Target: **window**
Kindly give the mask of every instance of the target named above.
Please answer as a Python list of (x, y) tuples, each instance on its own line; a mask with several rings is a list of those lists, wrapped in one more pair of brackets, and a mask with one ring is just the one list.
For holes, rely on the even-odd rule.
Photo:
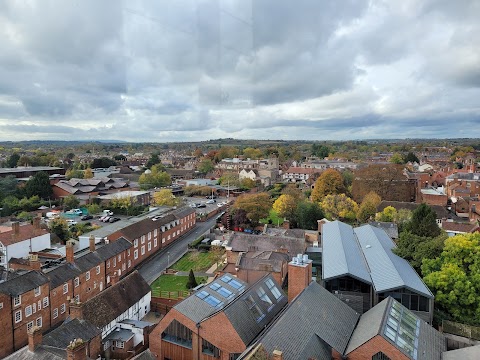
[(29, 306), (25, 307), (25, 317), (28, 317), (32, 315), (32, 307), (31, 305), (27, 305)]
[(78, 287), (80, 282), (79, 283), (79, 279), (77, 276), (74, 280), (74, 286), (77, 287)]
[(267, 307), (270, 310), (273, 304), (273, 303), (266, 293), (264, 289), (261, 287), (260, 287), (256, 290), (258, 297), (259, 295), (260, 300), (264, 302), (264, 303)]
[(27, 323), (27, 331), (30, 331), (33, 327), (34, 323), (33, 321), (29, 321), (31, 322)]
[(173, 320), (170, 324), (165, 330), (162, 334), (162, 339), (188, 348), (192, 348), (192, 331), (188, 328), (182, 324), (175, 320)]
[(145, 253), (145, 246), (142, 246), (141, 249), (141, 255), (144, 255)]
[(202, 353), (212, 356), (215, 358), (220, 358), (220, 350), (212, 344), (206, 340), (204, 339), (202, 339)]
[(128, 268), (132, 267), (131, 266), (131, 260), (128, 260)]
[(40, 317), (36, 319), (36, 326), (38, 327), (42, 327), (42, 317)]
[(121, 262), (121, 254), (119, 254), (118, 257), (118, 262)]
[(241, 354), (242, 353), (233, 353), (229, 354), (229, 360), (237, 360)]
[(119, 348), (123, 349), (124, 347), (124, 342), (122, 341), (116, 341), (115, 347), (116, 346), (118, 348)]
[(257, 322), (261, 321), (265, 316), (265, 315), (255, 301), (251, 295), (249, 295), (246, 299), (245, 297), (245, 301), (251, 312), (255, 318)]
[(107, 264), (107, 268), (110, 268), (110, 260), (108, 260)]
[(56, 309), (53, 309), (53, 319), (57, 318), (58, 316), (58, 308), (54, 308)]
[[(40, 311), (42, 307), (41, 306), (41, 300), (38, 300), (38, 304), (37, 302), (38, 306), (38, 310)], [(35, 303), (34, 305), (34, 313), (35, 311)]]
[(87, 271), (86, 274), (86, 281), (89, 281), (90, 279), (90, 271)]
[(148, 251), (151, 251), (151, 246), (152, 248), (151, 244), (152, 245), (150, 241), (147, 245), (148, 247)]
[(158, 241), (155, 237), (154, 242), (154, 247), (157, 247), (158, 245)]
[(32, 309), (33, 313), (36, 313), (37, 310), (36, 303), (34, 303), (32, 304), (33, 308)]
[(389, 357), (382, 352), (380, 352), (376, 353), (376, 354), (372, 356), (372, 360), (392, 360)]
[(107, 340), (104, 344), (103, 348), (105, 352), (109, 347), (109, 341)]
[(78, 293), (75, 297), (75, 302), (79, 303), (80, 301), (80, 296)]
[(35, 297), (39, 296), (41, 293), (41, 289), (42, 288), (38, 287), (34, 289), (34, 293)]
[(62, 314), (66, 312), (66, 306), (65, 304), (61, 304), (60, 309), (60, 313)]
[(138, 250), (135, 250), (134, 253), (134, 259), (138, 259)]
[(63, 286), (63, 294), (66, 294), (68, 291), (68, 283), (65, 283)]
[(141, 238), (141, 244), (144, 244), (145, 242), (145, 235), (142, 235)]
[(157, 229), (154, 229), (154, 237), (158, 236), (157, 235)]
[(264, 282), (272, 293), (273, 295), (277, 300), (282, 297), (282, 295), (281, 293), (275, 285), (272, 279), (268, 279)]
[(96, 267), (96, 273), (97, 275), (100, 274), (101, 269), (99, 265)]
[(49, 303), (49, 299), (48, 297), (44, 297), (43, 300), (43, 305), (42, 303), (43, 308), (44, 308), (48, 307)]
[(17, 323), (21, 321), (22, 319), (22, 312), (23, 311), (19, 310), (15, 312), (15, 323)]
[(114, 257), (113, 260), (113, 267), (116, 267), (116, 257)]
[(152, 234), (150, 231), (148, 234), (148, 240), (151, 240)]
[(0, 302), (0, 310), (3, 309), (3, 302)]
[(134, 247), (138, 247), (138, 239), (135, 239), (134, 242)]
[(162, 244), (165, 243), (165, 238), (162, 238)]
[(14, 299), (14, 306), (19, 306), (21, 303), (21, 295), (17, 295), (19, 296), (15, 296)]

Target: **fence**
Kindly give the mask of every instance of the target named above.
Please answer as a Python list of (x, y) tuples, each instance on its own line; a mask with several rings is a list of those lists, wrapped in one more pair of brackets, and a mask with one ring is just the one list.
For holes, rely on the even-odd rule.
[(458, 323), (446, 320), (443, 320), (442, 323), (443, 332), (468, 338), (476, 340), (480, 340), (480, 327), (471, 326), (466, 324)]

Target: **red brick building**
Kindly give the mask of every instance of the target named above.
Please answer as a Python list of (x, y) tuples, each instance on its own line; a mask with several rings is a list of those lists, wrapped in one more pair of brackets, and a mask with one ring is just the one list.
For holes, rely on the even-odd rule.
[(48, 278), (36, 271), (29, 271), (6, 282), (0, 283), (0, 323), (7, 326), (2, 326), (2, 334), (0, 337), (0, 357), (3, 357), (14, 351), (19, 349), (27, 344), (28, 340), (27, 331), (36, 326), (44, 331), (50, 327), (50, 314), (49, 283)]

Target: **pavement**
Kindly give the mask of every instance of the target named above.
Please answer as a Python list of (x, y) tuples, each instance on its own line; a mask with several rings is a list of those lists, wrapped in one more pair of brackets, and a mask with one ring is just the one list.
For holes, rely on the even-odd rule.
[(188, 244), (192, 242), (201, 235), (208, 232), (216, 224), (216, 217), (214, 217), (205, 222), (197, 222), (195, 227), (187, 234), (184, 235), (176, 241), (160, 251), (148, 259), (137, 268), (139, 272), (148, 284), (152, 284), (169, 266), (177, 261), (187, 252)]

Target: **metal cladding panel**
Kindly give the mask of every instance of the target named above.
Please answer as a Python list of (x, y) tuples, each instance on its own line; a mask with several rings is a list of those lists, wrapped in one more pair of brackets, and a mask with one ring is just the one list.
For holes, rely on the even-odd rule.
[(432, 299), (433, 295), (423, 282), (420, 277), (406, 260), (394, 254), (392, 250), (396, 247), (389, 236), (383, 230), (370, 225), (364, 225), (354, 230), (357, 235), (362, 250), (369, 267), (372, 280), (376, 292), (381, 292), (393, 289), (405, 287)]
[(323, 236), (322, 240), (323, 252), (323, 279), (326, 280), (335, 278), (346, 275), (352, 276), (371, 285), (371, 279), (365, 261), (354, 232), (351, 226), (338, 221), (323, 224)]

